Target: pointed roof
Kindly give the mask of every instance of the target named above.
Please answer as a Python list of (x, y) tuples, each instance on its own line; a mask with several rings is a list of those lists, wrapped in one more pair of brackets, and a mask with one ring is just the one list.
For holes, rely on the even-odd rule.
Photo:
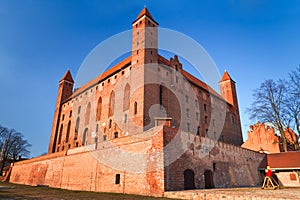
[(60, 82), (64, 80), (67, 81), (74, 83), (74, 81), (71, 74), (70, 70), (68, 70), (60, 81)]
[(225, 71), (221, 80), (219, 81), (221, 82), (228, 81), (229, 80), (234, 82), (235, 83), (235, 81), (233, 81), (228, 72), (226, 71)]
[(154, 19), (149, 11), (146, 7), (144, 7), (138, 16), (134, 21), (133, 23), (134, 23), (141, 18), (146, 15), (146, 16), (156, 23), (157, 24), (158, 24)]

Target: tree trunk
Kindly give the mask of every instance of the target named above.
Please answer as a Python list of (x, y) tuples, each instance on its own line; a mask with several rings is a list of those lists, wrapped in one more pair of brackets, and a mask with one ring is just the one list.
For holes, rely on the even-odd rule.
[(287, 152), (287, 140), (286, 139), (284, 130), (282, 126), (280, 124), (279, 126), (279, 131), (281, 135), (282, 143), (283, 151), (286, 152)]

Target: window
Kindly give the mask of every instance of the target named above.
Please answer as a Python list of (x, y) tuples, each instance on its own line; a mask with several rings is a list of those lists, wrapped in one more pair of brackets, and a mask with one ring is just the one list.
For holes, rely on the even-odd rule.
[(66, 139), (65, 137), (66, 144), (69, 140), (70, 132), (71, 125), (71, 121), (69, 121), (68, 124), (67, 128)]
[(91, 107), (91, 103), (88, 103), (86, 110), (85, 117), (85, 125), (86, 127), (89, 123), (90, 115)]
[(118, 132), (115, 132), (114, 134), (114, 138), (118, 138)]
[(63, 113), (62, 117), (62, 121), (64, 121), (65, 115)]
[(109, 116), (112, 116), (114, 112), (115, 97), (115, 94), (113, 90), (110, 95), (109, 106)]
[(205, 123), (208, 124), (208, 118), (209, 117), (205, 116)]
[(190, 102), (189, 101), (189, 99), (187, 95), (186, 94), (185, 99), (186, 103)]
[(214, 161), (213, 166), (213, 171), (216, 171), (216, 163)]
[(107, 139), (107, 135), (103, 135), (103, 141), (106, 141)]
[(177, 64), (175, 64), (175, 65), (175, 69), (177, 72), (178, 68)]
[(198, 126), (197, 129), (197, 135), (200, 135), (200, 126)]
[(196, 112), (196, 120), (199, 120), (199, 114), (200, 113)]
[(195, 100), (195, 107), (198, 108), (198, 100)]
[(81, 108), (81, 106), (79, 106), (78, 109), (78, 114), (80, 114)]
[(128, 118), (127, 120), (128, 117), (126, 113), (124, 116), (124, 123), (128, 123), (127, 122)]
[(186, 116), (189, 117), (190, 117), (189, 109), (187, 107), (186, 112)]
[(224, 142), (225, 140), (224, 139), (224, 135), (221, 135), (221, 141)]
[(124, 91), (123, 102), (123, 111), (125, 111), (129, 109), (130, 103), (130, 88), (129, 84), (126, 84)]
[(63, 124), (61, 124), (59, 133), (58, 144), (62, 143), (61, 142), (61, 140), (63, 129)]
[(102, 109), (102, 97), (99, 97), (97, 105), (96, 118), (97, 121), (100, 121), (101, 117)]
[(99, 130), (99, 124), (96, 124), (96, 132), (100, 131)]
[(138, 114), (137, 113), (137, 102), (134, 102), (134, 115)]
[(176, 76), (175, 79), (176, 79), (176, 83), (178, 83), (178, 76)]
[(75, 132), (74, 139), (75, 141), (77, 139), (79, 130), (80, 119), (81, 118), (77, 117), (75, 128)]
[(112, 119), (110, 119), (109, 122), (109, 129), (112, 128)]
[(120, 174), (116, 174), (115, 180), (115, 184), (120, 184)]
[(190, 123), (187, 123), (187, 132), (190, 132)]
[(208, 111), (207, 110), (207, 106), (208, 105), (204, 104), (204, 112)]
[(82, 144), (83, 145), (87, 145), (87, 139), (88, 129), (87, 127), (84, 131), (83, 135)]
[(71, 109), (69, 116), (70, 117), (72, 117), (72, 111)]
[(205, 134), (207, 138), (208, 136), (208, 129), (206, 129)]
[(162, 92), (163, 88), (163, 87), (164, 86), (160, 85), (159, 90), (159, 99), (160, 109), (162, 109), (163, 99), (162, 100), (163, 96), (163, 90)]

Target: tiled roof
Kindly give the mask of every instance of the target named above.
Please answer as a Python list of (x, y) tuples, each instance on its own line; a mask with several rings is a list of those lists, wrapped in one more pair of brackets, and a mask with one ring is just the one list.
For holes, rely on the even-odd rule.
[(267, 154), (260, 166), (260, 170), (261, 170), (265, 169), (268, 164), (272, 169), (278, 170), (281, 169), (283, 170), (286, 169), (300, 169), (300, 151), (291, 151), (289, 152), (285, 152), (273, 154)]
[(68, 70), (60, 81), (60, 82), (64, 80), (74, 83), (74, 81), (71, 74), (70, 70)]
[(134, 21), (133, 23), (134, 23), (138, 20), (145, 15), (157, 24), (158, 24), (154, 19), (149, 11), (145, 6), (138, 16)]
[(84, 91), (89, 88), (95, 85), (99, 82), (102, 81), (115, 73), (120, 70), (125, 66), (131, 63), (131, 56), (129, 56), (117, 64), (115, 65), (111, 68), (104, 72), (100, 75), (95, 78), (82, 86), (75, 91), (70, 98), (72, 98), (76, 96)]
[(225, 81), (230, 80), (234, 82), (227, 71), (225, 71), (221, 80), (220, 81), (220, 82), (224, 82)]

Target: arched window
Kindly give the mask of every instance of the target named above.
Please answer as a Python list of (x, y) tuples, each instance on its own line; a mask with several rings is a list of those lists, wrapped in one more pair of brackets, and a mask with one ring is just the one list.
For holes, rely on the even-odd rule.
[(85, 120), (85, 125), (86, 127), (89, 123), (90, 115), (91, 105), (89, 102), (86, 109)]
[(61, 142), (62, 135), (63, 129), (63, 124), (61, 124), (59, 133), (58, 144), (62, 143)]
[(113, 90), (110, 95), (109, 104), (109, 116), (112, 116), (114, 112), (115, 97), (115, 94)]
[(126, 84), (124, 92), (123, 103), (123, 111), (125, 111), (129, 109), (130, 103), (130, 88), (129, 84)]
[(101, 118), (102, 106), (102, 97), (99, 97), (97, 106), (96, 119), (98, 122)]
[(136, 116), (137, 112), (137, 102), (134, 102), (134, 113)]
[(87, 139), (88, 129), (87, 127), (84, 131), (83, 135), (82, 144), (83, 146), (87, 145)]
[(70, 132), (71, 125), (71, 121), (69, 121), (68, 124), (67, 128), (66, 139), (65, 137), (66, 144), (69, 140)]
[(75, 141), (78, 137), (79, 127), (80, 122), (80, 118), (78, 116), (76, 121), (75, 132), (74, 139)]

